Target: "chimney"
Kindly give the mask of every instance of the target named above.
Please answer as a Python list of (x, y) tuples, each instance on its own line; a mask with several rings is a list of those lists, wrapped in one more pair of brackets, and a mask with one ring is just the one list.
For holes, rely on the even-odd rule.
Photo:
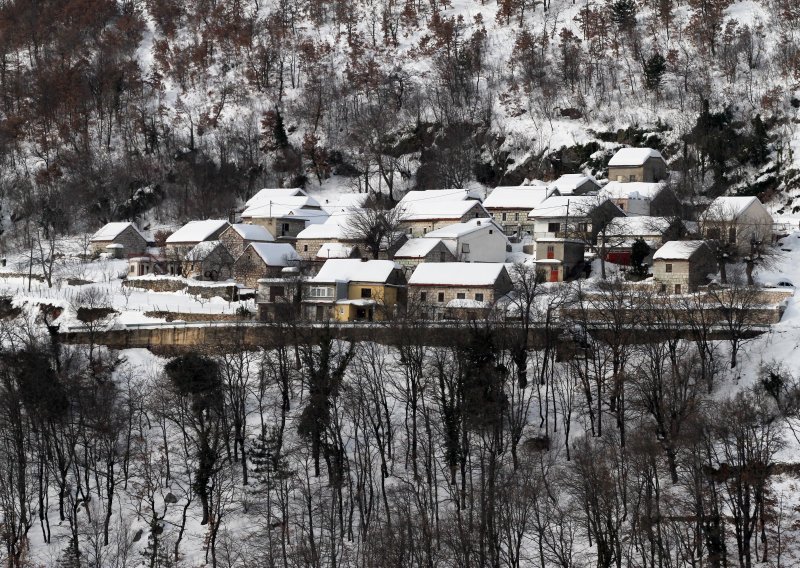
[(481, 225), (481, 221), (479, 219), (477, 222), (478, 227), (479, 226)]

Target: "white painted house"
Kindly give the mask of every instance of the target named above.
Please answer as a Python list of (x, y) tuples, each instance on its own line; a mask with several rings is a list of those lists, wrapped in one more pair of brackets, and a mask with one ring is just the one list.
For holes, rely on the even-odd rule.
[(507, 255), (508, 240), (502, 228), (491, 219), (479, 218), (464, 222), (452, 224), (425, 234), (425, 238), (440, 239), (454, 252), (457, 259), (462, 262), (505, 262)]

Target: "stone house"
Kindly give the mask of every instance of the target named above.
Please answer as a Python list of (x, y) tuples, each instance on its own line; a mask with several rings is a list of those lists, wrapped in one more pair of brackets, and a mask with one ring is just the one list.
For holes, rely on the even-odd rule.
[(518, 187), (495, 187), (482, 204), (492, 216), (495, 222), (502, 227), (506, 235), (514, 235), (519, 236), (532, 232), (532, 224), (528, 218), (528, 213), (535, 207), (552, 195), (560, 195), (556, 189), (545, 186), (520, 186)]
[(529, 213), (529, 218), (533, 223), (533, 237), (537, 240), (541, 238), (575, 238), (584, 240), (588, 242), (594, 242), (598, 233), (615, 217), (626, 216), (618, 207), (607, 198), (585, 195), (587, 196), (552, 196), (547, 199)]
[(165, 242), (165, 254), (167, 257), (182, 260), (189, 251), (199, 243), (209, 241), (218, 241), (223, 231), (228, 228), (229, 224), (227, 220), (219, 219), (221, 220), (201, 220), (191, 221), (170, 235)]
[(560, 238), (544, 238), (536, 240), (536, 263), (537, 271), (541, 270), (547, 282), (562, 282), (578, 276), (584, 265), (585, 242), (581, 240)]
[(249, 198), (245, 204), (245, 208), (271, 201), (280, 202), (283, 198), (292, 197), (300, 197), (307, 196), (307, 194), (303, 189), (298, 187), (299, 188), (264, 188), (260, 190), (250, 198)]
[(608, 179), (613, 181), (628, 182), (645, 182), (652, 183), (662, 181), (668, 177), (668, 169), (665, 159), (659, 151), (649, 148), (622, 148), (615, 153), (608, 163)]
[(287, 196), (257, 201), (246, 207), (241, 216), (243, 222), (263, 226), (278, 240), (293, 241), (296, 237), (307, 225), (323, 223), (327, 220), (329, 216), (315, 199), (306, 195)]
[(304, 283), (302, 300), (303, 314), (311, 321), (321, 321), (332, 319), (338, 321), (380, 321), (390, 318), (401, 304), (405, 303), (406, 280), (400, 265), (388, 260), (336, 259), (327, 260), (315, 277)]
[(417, 266), (408, 282), (409, 309), (420, 309), (429, 319), (462, 318), (472, 319), (485, 316), (499, 299), (509, 293), (514, 287), (504, 263), (424, 263)]
[(411, 274), (416, 266), (422, 263), (455, 262), (457, 261), (455, 250), (442, 239), (438, 238), (424, 237), (426, 238), (413, 238), (408, 240), (394, 255), (394, 260), (403, 267), (407, 274)]
[(600, 185), (593, 176), (577, 173), (564, 174), (554, 181), (550, 182), (549, 187), (557, 192), (555, 195), (574, 195), (576, 196), (597, 193), (600, 189)]
[(278, 277), (284, 268), (299, 265), (300, 258), (292, 245), (285, 243), (267, 243), (259, 242), (249, 244), (235, 261), (233, 265), (233, 275), (235, 280), (247, 287), (255, 289), (259, 279)]
[(454, 252), (456, 259), (461, 262), (504, 262), (508, 253), (509, 242), (502, 228), (491, 219), (477, 218), (464, 222), (448, 225), (427, 233), (425, 238), (433, 238), (443, 240), (449, 249)]
[(325, 223), (310, 225), (297, 234), (295, 245), (296, 250), (300, 257), (306, 260), (317, 260), (318, 254), (324, 245), (330, 243), (336, 243), (350, 245), (350, 247), (359, 245), (359, 240), (350, 235), (346, 225), (340, 217), (330, 217)]
[(249, 244), (261, 242), (275, 242), (274, 236), (262, 226), (250, 224), (232, 224), (220, 234), (219, 239), (228, 250), (234, 258), (238, 258)]
[(405, 204), (398, 203), (397, 207), (401, 207), (401, 225), (410, 237), (419, 237), (442, 227), (456, 223), (463, 223), (473, 219), (491, 217), (490, 213), (477, 201), (473, 200), (451, 201), (443, 201), (435, 200), (429, 201), (420, 200), (409, 202)]
[(194, 246), (186, 255), (183, 262), (182, 272), (185, 277), (200, 280), (220, 281), (231, 278), (234, 259), (220, 240), (215, 241), (203, 241)]
[[(147, 240), (135, 225), (130, 222), (113, 222), (105, 225), (99, 230), (93, 234), (90, 240), (92, 251), (96, 254), (104, 252), (112, 252), (116, 256), (135, 254), (141, 254), (147, 249)], [(112, 245), (121, 245), (121, 249)], [(114, 252), (119, 250), (123, 252)]]
[(666, 183), (628, 182), (611, 181), (601, 189), (600, 195), (607, 197), (616, 205), (629, 216), (672, 216), (677, 217), (681, 216), (683, 207), (676, 194)]
[(689, 241), (669, 241), (656, 251), (653, 257), (653, 279), (663, 293), (678, 294), (694, 291), (700, 286), (707, 283), (708, 275), (716, 273), (718, 269), (714, 254), (710, 247), (705, 241), (699, 240)]
[[(630, 217), (618, 217), (611, 220), (602, 232), (598, 234), (598, 247), (605, 252), (607, 261), (617, 264), (630, 265), (632, 248), (635, 241), (639, 239), (643, 240), (650, 248), (653, 253), (664, 243), (671, 240), (677, 240), (685, 237), (688, 231), (684, 221), (669, 217), (645, 216), (634, 216)], [(652, 254), (643, 261), (650, 264), (652, 260)]]
[(770, 244), (773, 239), (773, 218), (757, 197), (729, 196), (723, 196), (715, 199), (700, 216), (700, 229), (703, 235), (707, 240), (732, 245), (741, 254), (749, 254), (753, 245)]

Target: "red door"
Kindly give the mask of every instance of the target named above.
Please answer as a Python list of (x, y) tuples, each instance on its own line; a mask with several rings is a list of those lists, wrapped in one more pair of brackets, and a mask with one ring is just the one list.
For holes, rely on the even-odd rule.
[(552, 267), (550, 271), (550, 282), (559, 282), (559, 269), (556, 267)]

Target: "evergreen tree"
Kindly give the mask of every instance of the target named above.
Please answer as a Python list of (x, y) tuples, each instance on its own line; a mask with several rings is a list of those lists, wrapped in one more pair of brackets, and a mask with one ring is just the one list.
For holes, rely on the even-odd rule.
[(633, 243), (631, 251), (631, 257), (632, 273), (637, 276), (641, 277), (647, 275), (647, 267), (643, 262), (646, 257), (650, 254), (651, 250), (650, 246), (642, 239), (638, 238)]
[(615, 0), (611, 6), (611, 20), (622, 29), (626, 30), (630, 29), (635, 25), (637, 10), (635, 0)]
[(666, 70), (666, 61), (663, 56), (658, 53), (654, 53), (645, 63), (644, 68), (645, 82), (645, 86), (648, 90), (657, 91), (661, 85), (664, 74)]

